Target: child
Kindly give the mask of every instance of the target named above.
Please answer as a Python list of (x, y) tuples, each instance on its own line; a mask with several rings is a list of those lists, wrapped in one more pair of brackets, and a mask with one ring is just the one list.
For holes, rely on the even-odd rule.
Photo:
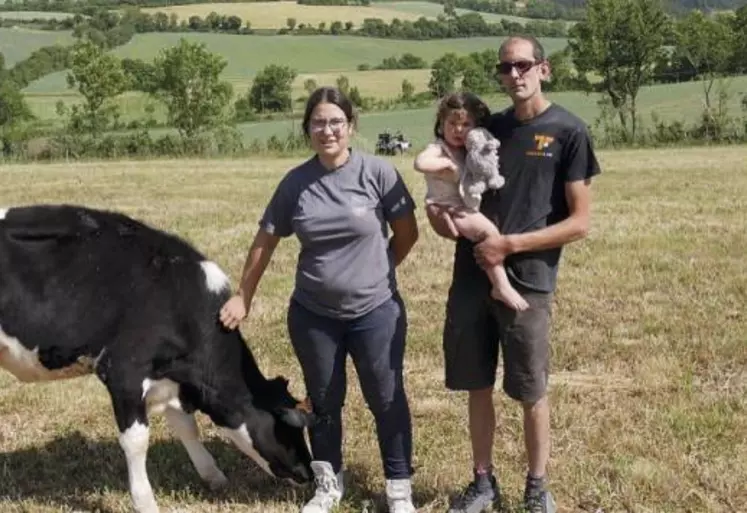
[[(414, 166), (417, 171), (424, 173), (427, 185), (426, 204), (442, 207), (442, 213), (449, 213), (459, 233), (472, 242), (480, 242), (492, 233), (498, 233), (498, 228), (477, 209), (472, 210), (466, 207), (459, 188), (460, 175), (465, 161), (465, 141), (467, 133), (473, 128), (484, 123), (490, 114), (488, 107), (474, 94), (464, 92), (450, 94), (442, 100), (439, 107), (434, 132), (437, 141), (432, 143), (415, 158)], [(503, 265), (498, 265), (486, 271), (492, 285), (491, 296), (518, 311), (525, 310), (529, 305), (510, 283)]]

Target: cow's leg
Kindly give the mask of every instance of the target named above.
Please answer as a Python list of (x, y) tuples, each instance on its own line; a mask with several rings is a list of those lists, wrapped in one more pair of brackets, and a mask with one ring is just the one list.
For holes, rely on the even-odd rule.
[(158, 508), (147, 474), (146, 463), (149, 440), (149, 430), (145, 404), (142, 395), (142, 391), (126, 391), (110, 388), (115, 416), (120, 432), (119, 443), (125, 454), (128, 472), (129, 488), (135, 511), (139, 513), (158, 513)]
[(227, 483), (227, 479), (224, 474), (217, 466), (212, 456), (201, 442), (199, 438), (198, 428), (194, 416), (178, 409), (172, 408), (166, 408), (164, 415), (169, 425), (173, 431), (180, 440), (185, 448), (196, 470), (202, 479), (214, 490), (221, 488)]

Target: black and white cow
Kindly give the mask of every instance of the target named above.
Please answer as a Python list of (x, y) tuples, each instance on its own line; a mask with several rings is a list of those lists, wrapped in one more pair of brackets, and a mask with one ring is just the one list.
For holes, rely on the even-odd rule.
[(302, 429), (313, 421), (313, 415), (289, 394), (286, 378), (265, 379), (239, 332), (223, 330), (217, 315), (220, 307), (230, 295), (229, 280), (222, 270), (181, 239), (117, 213), (65, 205), (47, 205), (0, 209), (0, 365), (23, 382), (58, 380), (94, 373), (104, 383), (110, 395), (128, 470), (130, 493), (137, 512), (152, 513), (159, 511), (145, 470), (149, 436), (148, 413), (161, 413), (184, 446), (200, 477), (212, 487), (222, 486), (227, 479), (199, 439), (193, 412), (205, 412), (232, 442), (269, 474), (301, 484), (311, 480), (309, 452)]

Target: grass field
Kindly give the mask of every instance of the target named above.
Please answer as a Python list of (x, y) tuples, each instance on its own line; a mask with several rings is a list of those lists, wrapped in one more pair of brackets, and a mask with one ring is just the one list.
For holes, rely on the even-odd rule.
[(26, 58), (35, 50), (41, 47), (57, 44), (66, 45), (72, 44), (74, 40), (71, 33), (63, 31), (46, 31), (21, 28), (0, 28), (0, 52), (4, 54), (6, 68), (12, 67), (17, 62)]
[[(703, 108), (702, 83), (681, 83), (683, 84), (653, 86), (642, 89), (638, 101), (639, 112), (644, 126), (651, 126), (651, 113), (655, 111), (661, 119), (669, 121), (679, 120), (688, 123), (694, 123), (698, 120)], [(416, 147), (424, 145), (431, 139), (435, 112), (435, 107), (425, 109), (378, 112), (361, 115), (359, 129), (361, 145), (369, 149), (373, 150), (378, 132), (386, 129), (403, 131)], [(591, 125), (599, 115), (599, 109), (596, 103), (597, 96), (576, 92), (548, 93), (551, 100), (569, 109)], [(263, 139), (273, 134), (284, 136), (290, 130), (298, 127), (298, 123), (285, 120), (241, 125), (241, 129), (247, 140), (257, 138)], [(747, 76), (734, 78), (731, 88), (734, 94), (731, 100), (731, 112), (738, 114), (741, 110), (739, 92), (747, 92)], [(501, 94), (485, 98), (493, 111), (509, 106), (509, 99)]]
[[(600, 153), (603, 174), (594, 182), (593, 229), (588, 239), (565, 249), (555, 303), (551, 386), (553, 449), (549, 471), (560, 512), (734, 513), (743, 511), (747, 500), (747, 320), (743, 306), (747, 300), (747, 173), (747, 147)], [(69, 202), (118, 209), (189, 238), (236, 279), (261, 211), (282, 174), (298, 160), (167, 161), (3, 166), (0, 170), (0, 206), (41, 202)], [(124, 458), (119, 447), (108, 397), (95, 378), (25, 386), (0, 372), (0, 511), (6, 513), (129, 512)], [(444, 390), (440, 339), (453, 247), (428, 231), (420, 208), (421, 240), (397, 272), (410, 317), (406, 377), (414, 424), (414, 491), (421, 512), (445, 512), (446, 497), (470, 478), (470, 451), (465, 421), (466, 396)], [(212, 494), (202, 486), (185, 453), (157, 417), (152, 424), (149, 475), (164, 513), (296, 512), (309, 492), (275, 483), (220, 438), (202, 415), (199, 420), (207, 445), (232, 482), (226, 490)], [(287, 338), (284, 318), (298, 245), (291, 239), (281, 244), (261, 286), (252, 315), (242, 329), (267, 375), (285, 374), (299, 397), (305, 390)], [(381, 507), (383, 483), (371, 417), (364, 404), (351, 366), (345, 421), (349, 493), (340, 511), (358, 513), (373, 502)], [(520, 409), (497, 391), (499, 417), (494, 462), (509, 504), (517, 505), (523, 484), (524, 469)], [(417, 199), (423, 198), (423, 184), (405, 161), (396, 160)]]
[(377, 2), (368, 7), (356, 6), (326, 6), (300, 5), (292, 1), (282, 1), (278, 2), (226, 3), (211, 3), (167, 6), (143, 10), (150, 13), (164, 12), (170, 15), (175, 13), (181, 21), (195, 15), (204, 18), (211, 12), (215, 12), (221, 15), (234, 15), (239, 17), (244, 21), (250, 21), (253, 28), (278, 28), (287, 27), (287, 18), (295, 18), (298, 24), (302, 23), (316, 27), (319, 23), (324, 22), (328, 28), (333, 21), (339, 21), (343, 23), (350, 21), (359, 26), (367, 18), (378, 18), (388, 22), (395, 18), (413, 21), (426, 14), (397, 10)]
[[(404, 13), (411, 13), (429, 18), (436, 18), (443, 13), (443, 6), (436, 3), (412, 1), (405, 1), (401, 2), (396, 2), (376, 3), (376, 5), (384, 5), (393, 10)], [(524, 17), (480, 12), (479, 13), (488, 23), (497, 23), (504, 19), (511, 21), (525, 24), (533, 19)], [(458, 15), (474, 12), (466, 9), (455, 9)]]
[[(304, 23), (316, 27), (320, 22), (324, 22), (328, 28), (332, 21), (351, 22), (358, 26), (367, 18), (379, 18), (388, 23), (395, 18), (405, 21), (414, 21), (421, 17), (435, 18), (443, 13), (443, 6), (427, 2), (376, 2), (367, 7), (357, 6), (324, 6), (300, 5), (292, 1), (275, 2), (233, 3), (213, 3), (167, 6), (142, 10), (146, 13), (164, 12), (168, 14), (176, 14), (181, 21), (195, 15), (205, 18), (211, 11), (223, 15), (235, 15), (246, 21), (250, 21), (253, 28), (278, 28), (287, 27), (287, 18), (295, 18), (298, 24)], [(517, 22), (526, 23), (529, 19), (513, 16), (508, 16), (486, 13), (479, 13), (489, 22), (494, 23), (506, 19)], [(460, 14), (472, 12), (464, 9), (456, 10)]]
[[(639, 112), (644, 126), (652, 126), (651, 115), (654, 111), (662, 119), (668, 121), (678, 120), (689, 124), (697, 122), (703, 107), (703, 95), (701, 82), (646, 87), (640, 92), (638, 103)], [(376, 112), (363, 114), (360, 118), (358, 143), (365, 148), (373, 150), (378, 133), (386, 129), (403, 131), (416, 147), (426, 144), (432, 136), (435, 107), (420, 109)], [(423, 70), (403, 71), (396, 70), (383, 72), (354, 72), (302, 74), (294, 85), (295, 97), (302, 95), (302, 80), (313, 75), (320, 85), (334, 85), (336, 78), (341, 74), (348, 76), (352, 85), (359, 86), (364, 94), (371, 94), (378, 97), (397, 96), (403, 78), (409, 78), (419, 91), (426, 88), (429, 74)], [(596, 102), (597, 96), (576, 92), (548, 93), (550, 99), (571, 110), (589, 124), (593, 123), (600, 113)], [(273, 135), (285, 137), (290, 130), (299, 130), (299, 121), (279, 120), (238, 125), (246, 141), (254, 139), (264, 140)], [(62, 98), (66, 103), (77, 101), (74, 93), (60, 94), (28, 94), (27, 98), (34, 113), (42, 119), (56, 119), (55, 103)], [(125, 120), (144, 116), (146, 102), (154, 102), (144, 95), (129, 92), (118, 99)], [(740, 112), (740, 93), (747, 91), (747, 76), (733, 78), (731, 85), (732, 95), (730, 109), (735, 114)], [(508, 106), (508, 98), (503, 95), (497, 94), (485, 98), (492, 110), (498, 110)], [(237, 92), (243, 94), (249, 86), (248, 82), (238, 81), (233, 83)], [(156, 116), (162, 118), (165, 114), (163, 109), (157, 107)], [(300, 111), (302, 106), (296, 105), (296, 110)]]
[[(431, 69), (419, 69), (415, 70), (384, 70), (350, 71), (311, 73), (304, 73), (299, 75), (294, 84), (294, 97), (304, 96), (303, 84), (306, 79), (312, 78), (319, 84), (336, 84), (336, 80), (342, 75), (348, 78), (351, 85), (358, 87), (364, 96), (373, 96), (377, 98), (395, 98), (401, 95), (401, 85), (403, 80), (409, 80), (414, 86), (416, 91), (427, 91), (431, 73)], [(241, 91), (247, 90), (251, 85), (251, 81), (241, 81), (234, 84)]]
[(71, 13), (59, 12), (37, 11), (0, 11), (0, 19), (25, 20), (31, 20), (38, 19), (49, 20), (53, 19), (62, 20), (75, 16)]
[[(490, 48), (497, 48), (503, 38), (493, 37), (424, 41), (405, 41), (345, 36), (252, 36), (193, 33), (137, 34), (130, 43), (116, 49), (114, 53), (120, 57), (138, 58), (150, 62), (161, 49), (175, 46), (181, 38), (204, 43), (209, 50), (224, 57), (229, 62), (224, 72), (224, 78), (233, 81), (249, 81), (261, 69), (271, 64), (281, 63), (295, 69), (300, 73), (349, 71), (356, 70), (359, 64), (378, 65), (385, 57), (398, 56), (408, 52), (421, 57), (429, 63), (450, 51), (462, 55)], [(30, 85), (26, 90), (30, 92), (52, 93), (66, 90), (65, 72), (48, 75)], [(565, 47), (566, 39), (543, 39), (550, 52)]]

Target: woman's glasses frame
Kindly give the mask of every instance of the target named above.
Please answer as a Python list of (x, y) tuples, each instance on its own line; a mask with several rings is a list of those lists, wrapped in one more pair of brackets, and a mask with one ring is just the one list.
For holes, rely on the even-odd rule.
[(344, 118), (320, 119), (311, 119), (309, 123), (309, 129), (311, 133), (323, 133), (328, 126), (333, 133), (339, 133), (346, 127), (348, 120)]

